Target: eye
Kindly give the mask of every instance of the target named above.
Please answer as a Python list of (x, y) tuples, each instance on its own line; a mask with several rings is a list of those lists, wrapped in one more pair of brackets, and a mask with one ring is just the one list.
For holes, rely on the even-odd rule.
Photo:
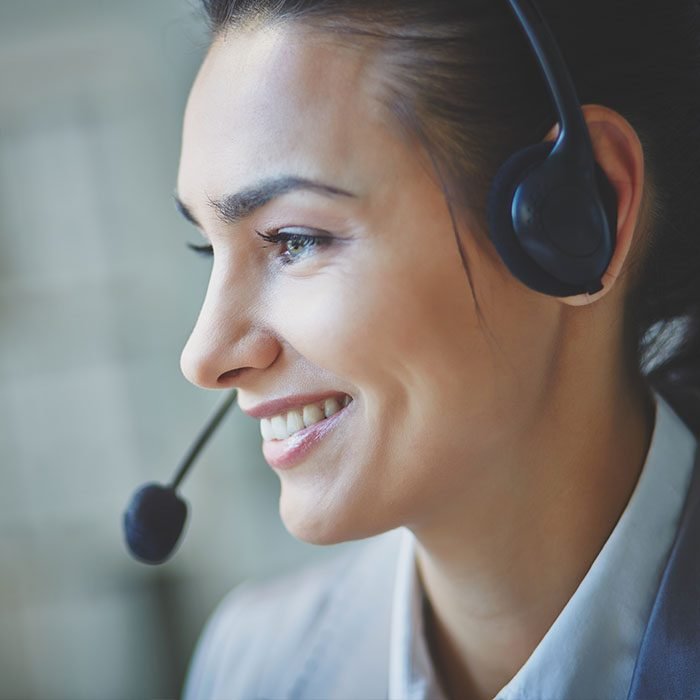
[(315, 248), (329, 245), (332, 240), (330, 236), (305, 233), (299, 233), (298, 231), (307, 229), (291, 229), (283, 230), (280, 229), (265, 233), (256, 230), (257, 235), (264, 240), (280, 246), (280, 259), (283, 264), (291, 264), (303, 257), (307, 257), (311, 252)]
[[(277, 230), (265, 233), (256, 230), (257, 235), (264, 240), (281, 247), (280, 257), (282, 264), (292, 264), (302, 257), (306, 257), (313, 248), (329, 245), (332, 239), (327, 235), (300, 233), (294, 230)], [(188, 242), (187, 247), (198, 254), (207, 257), (213, 257), (213, 246), (209, 244), (200, 245)]]
[(210, 245), (199, 245), (188, 242), (187, 247), (200, 255), (207, 257), (213, 256), (213, 247)]

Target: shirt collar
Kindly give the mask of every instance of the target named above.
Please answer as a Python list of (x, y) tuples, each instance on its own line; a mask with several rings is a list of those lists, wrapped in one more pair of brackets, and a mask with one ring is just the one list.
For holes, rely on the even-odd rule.
[[(666, 558), (675, 533), (692, 472), (697, 440), (673, 409), (656, 391), (652, 390), (656, 408), (655, 424), (647, 457), (632, 495), (618, 522), (575, 592), (526, 662), (496, 696), (497, 700), (513, 700), (554, 698), (583, 699), (594, 697), (626, 697), (636, 658)], [(415, 539), (411, 530), (404, 529), (397, 565), (392, 611), (390, 645), (389, 700), (445, 700), (425, 641), (423, 607), (424, 593), (415, 562)]]
[(446, 700), (434, 670), (425, 639), (423, 608), (424, 591), (420, 582), (415, 561), (415, 537), (409, 529), (403, 528), (403, 533), (397, 563), (397, 572), (394, 590), (390, 642), (389, 700)]

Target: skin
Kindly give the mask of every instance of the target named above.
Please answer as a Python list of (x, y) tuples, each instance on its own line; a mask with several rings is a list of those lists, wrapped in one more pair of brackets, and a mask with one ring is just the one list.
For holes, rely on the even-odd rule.
[[(645, 162), (636, 133), (618, 113), (596, 105), (584, 107), (597, 158), (618, 191), (618, 243), (600, 293), (560, 299), (534, 293), (511, 276), (495, 254), (477, 243), (466, 211), (458, 214), (475, 290), (489, 330), (485, 334), (459, 256), (445, 199), (421, 153), (401, 135), (377, 97), (379, 86), (366, 55), (279, 28), (240, 29), (213, 43), (192, 89), (185, 116), (177, 191), (215, 251), (211, 277), (199, 318), (181, 356), (182, 371), (191, 382), (206, 388), (238, 387), (241, 408), (294, 393), (340, 391), (354, 397), (345, 421), (296, 468), (280, 472), (280, 514), (288, 530), (299, 539), (325, 545), (371, 536), (404, 525), (416, 533), (417, 563), (429, 600), (428, 641), (441, 681), (451, 698), (491, 698), (515, 675), (568, 601), (613, 529), (635, 487), (649, 447), (654, 420), (652, 399), (646, 387), (629, 380), (622, 356), (622, 306), (629, 253), (640, 245)], [(207, 202), (282, 173), (312, 178), (353, 192), (354, 197), (329, 197), (309, 191), (285, 194), (236, 224), (224, 224)], [(334, 238), (329, 246), (305, 248), (292, 265), (279, 264), (285, 246), (265, 244), (255, 233), (285, 226), (322, 230)]]

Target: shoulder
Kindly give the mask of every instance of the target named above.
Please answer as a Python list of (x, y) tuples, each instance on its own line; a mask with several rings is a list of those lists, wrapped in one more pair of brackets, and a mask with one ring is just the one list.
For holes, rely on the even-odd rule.
[[(212, 700), (219, 698), (291, 697), (298, 694), (303, 687), (331, 696), (331, 687), (343, 683), (342, 677), (347, 668), (347, 657), (342, 654), (348, 647), (365, 649), (368, 654), (365, 666), (388, 664), (388, 642), (395, 569), (402, 533), (402, 527), (369, 539), (331, 558), (264, 580), (247, 580), (235, 587), (217, 607), (202, 633), (190, 666), (184, 693), (184, 700)], [(387, 659), (378, 658), (385, 649)]]

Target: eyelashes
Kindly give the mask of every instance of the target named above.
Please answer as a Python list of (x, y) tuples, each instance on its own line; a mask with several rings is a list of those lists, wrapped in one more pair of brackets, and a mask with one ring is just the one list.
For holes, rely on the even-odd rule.
[[(292, 229), (286, 230), (278, 229), (273, 231), (265, 233), (255, 230), (258, 237), (278, 248), (278, 258), (281, 263), (286, 265), (293, 264), (298, 260), (306, 257), (311, 254), (314, 249), (329, 245), (332, 240), (331, 236), (305, 233), (301, 233), (297, 230)], [(187, 242), (188, 248), (201, 255), (207, 257), (213, 257), (213, 247), (207, 244), (199, 245)], [(266, 249), (271, 246), (262, 246)]]
[(186, 244), (189, 249), (195, 252), (200, 255), (207, 257), (213, 257), (213, 247), (210, 245), (200, 245), (187, 242)]
[(281, 230), (265, 233), (256, 230), (256, 234), (262, 239), (279, 247), (280, 251), (279, 260), (284, 264), (292, 264), (301, 258), (309, 255), (313, 249), (330, 244), (331, 238), (326, 235), (311, 234), (295, 232), (292, 230), (285, 231)]

